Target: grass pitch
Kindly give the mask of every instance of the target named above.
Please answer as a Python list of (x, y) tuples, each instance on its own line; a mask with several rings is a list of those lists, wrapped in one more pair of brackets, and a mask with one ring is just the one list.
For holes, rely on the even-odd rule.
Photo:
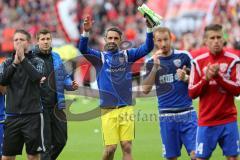
[[(70, 110), (73, 115), (69, 115), (68, 130), (68, 141), (66, 146), (61, 154), (57, 160), (100, 160), (102, 155), (103, 147), (101, 128), (101, 125), (99, 117), (93, 119), (87, 120), (81, 120), (84, 115), (82, 114), (91, 110), (98, 106), (98, 99), (72, 96), (67, 96), (67, 99), (76, 100), (70, 105)], [(135, 139), (133, 142), (133, 158), (136, 160), (163, 160), (162, 154), (160, 134), (159, 128), (159, 124), (157, 114), (157, 100), (155, 96), (151, 98), (139, 98), (136, 100), (135, 113), (136, 126)], [(218, 146), (214, 152), (211, 158), (213, 160), (223, 160), (226, 158), (222, 156), (222, 152)], [(183, 147), (182, 151), (182, 155), (178, 160), (185, 160), (189, 159), (184, 147)], [(121, 160), (121, 150), (119, 145), (117, 151), (115, 155), (115, 160)], [(240, 101), (237, 100), (236, 103), (238, 107), (238, 112), (240, 107)], [(22, 157), (18, 157), (17, 159), (26, 159), (25, 153)], [(194, 101), (194, 106), (197, 106), (197, 101)], [(240, 120), (239, 115), (238, 117), (238, 123)]]

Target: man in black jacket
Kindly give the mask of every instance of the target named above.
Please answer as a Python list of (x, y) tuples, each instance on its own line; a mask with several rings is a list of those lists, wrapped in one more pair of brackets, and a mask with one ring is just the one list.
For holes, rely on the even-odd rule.
[(7, 86), (6, 107), (6, 113), (7, 117), (5, 123), (5, 127), (3, 145), (3, 153), (2, 160), (14, 160), (16, 155), (22, 154), (23, 145), (25, 143), (27, 155), (28, 160), (39, 160), (39, 153), (45, 150), (43, 143), (43, 123), (42, 108), (40, 100), (40, 83), (43, 76), (42, 76), (44, 69), (44, 62), (39, 58), (33, 56), (31, 52), (27, 52), (29, 47), (31, 38), (29, 33), (24, 30), (17, 30), (14, 34), (13, 40), (15, 52), (13, 55), (13, 57), (8, 59), (0, 65), (0, 84)]

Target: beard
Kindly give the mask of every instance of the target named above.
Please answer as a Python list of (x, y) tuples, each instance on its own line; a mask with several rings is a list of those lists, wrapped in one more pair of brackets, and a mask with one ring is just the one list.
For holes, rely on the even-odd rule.
[(109, 42), (105, 44), (104, 49), (105, 51), (109, 51), (113, 52), (118, 50), (118, 47), (116, 43), (113, 42)]

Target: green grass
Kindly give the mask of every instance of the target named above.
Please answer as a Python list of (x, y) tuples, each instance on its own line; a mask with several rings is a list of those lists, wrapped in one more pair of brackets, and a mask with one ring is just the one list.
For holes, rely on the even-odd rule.
[[(162, 156), (161, 144), (158, 121), (153, 118), (150, 120), (150, 114), (157, 114), (157, 100), (154, 96), (153, 98), (137, 98), (137, 104), (135, 107), (135, 114), (141, 113), (139, 117), (137, 117), (136, 122), (136, 134), (135, 139), (133, 143), (133, 156), (135, 160), (156, 160), (165, 159)], [(102, 136), (101, 129), (100, 118), (96, 118), (86, 121), (68, 121), (68, 141), (66, 146), (61, 154), (57, 160), (96, 160), (101, 159), (103, 148)], [(87, 98), (78, 97), (76, 101), (70, 106), (70, 111), (75, 114), (83, 113), (92, 109), (98, 106), (98, 100), (91, 98), (85, 99)], [(222, 156), (222, 152), (218, 146), (212, 156), (211, 160), (221, 160), (226, 159)], [(182, 155), (178, 160), (185, 160), (189, 159), (186, 152), (184, 146), (182, 150)], [(121, 160), (121, 151), (119, 147), (118, 148), (115, 156), (115, 160)], [(236, 101), (239, 111), (240, 105), (240, 101)], [(23, 157), (19, 157), (16, 159), (26, 159), (24, 153)], [(67, 98), (73, 98), (71, 95)], [(196, 107), (196, 100), (194, 104)]]

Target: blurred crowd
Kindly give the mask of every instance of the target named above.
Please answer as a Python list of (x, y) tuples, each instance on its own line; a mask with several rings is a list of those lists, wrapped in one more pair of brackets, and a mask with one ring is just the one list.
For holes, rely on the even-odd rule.
[(31, 35), (35, 35), (37, 31), (41, 28), (46, 28), (50, 29), (55, 37), (61, 37), (62, 34), (57, 22), (56, 14), (54, 8), (54, 4), (57, 2), (54, 0), (1, 0), (0, 3), (0, 33), (1, 37), (0, 42), (0, 52), (2, 55), (6, 55), (6, 53), (12, 52), (13, 48), (12, 39), (13, 34), (16, 28), (17, 29), (23, 28), (25, 29), (31, 33)]
[[(210, 23), (213, 23), (222, 24), (224, 28), (224, 37), (226, 41), (226, 47), (235, 49), (240, 50), (240, 0), (217, 0), (213, 10), (211, 13), (211, 19)], [(180, 43), (179, 48), (184, 49), (190, 51), (196, 48), (200, 48), (203, 44), (201, 38), (202, 40), (202, 32), (197, 29), (198, 30), (196, 30), (192, 32), (187, 32), (185, 33), (179, 38), (177, 43)], [(204, 23), (202, 27), (203, 28), (204, 27)]]
[(137, 10), (137, 6), (143, 4), (141, 3), (146, 3), (146, 0), (110, 0), (95, 0), (95, 3), (91, 2), (87, 0), (78, 0), (78, 6), (77, 11), (78, 19), (81, 20), (86, 14), (91, 15), (94, 22), (93, 32), (96, 36), (92, 37), (91, 41), (91, 45), (94, 47), (99, 48), (99, 44), (102, 44), (102, 40), (103, 40), (101, 36), (104, 35), (104, 30), (110, 26), (117, 26), (124, 31), (125, 39), (133, 41), (135, 43), (134, 45), (138, 44), (144, 40), (145, 36), (145, 31), (146, 27), (144, 22), (142, 16)]
[[(119, 26), (125, 32), (125, 39), (135, 43), (132, 45), (137, 45), (144, 40), (145, 32), (145, 24), (141, 15), (137, 10), (137, 6), (148, 2), (145, 0), (91, 0), (77, 0), (76, 15), (76, 20), (80, 23), (78, 24), (79, 32), (81, 29), (81, 21), (86, 14), (91, 15), (94, 22), (93, 32), (95, 36), (91, 40), (91, 46), (95, 48), (99, 48), (99, 44), (103, 42), (102, 36), (106, 28), (113, 25)], [(57, 0), (2, 0), (0, 3), (0, 33), (2, 38), (0, 39), (1, 49), (1, 53), (10, 49), (5, 46), (6, 41), (12, 41), (7, 38), (11, 37), (14, 29), (23, 27), (29, 31), (33, 36), (41, 28), (47, 28), (51, 30), (55, 38), (60, 38), (64, 39), (62, 30), (59, 24), (54, 6), (57, 2)], [(225, 37), (228, 42), (227, 46), (232, 47), (239, 48), (240, 34), (240, 0), (217, 0), (212, 15), (212, 23), (219, 23), (224, 25), (225, 29)], [(183, 49), (191, 50), (192, 48), (201, 46), (201, 40), (202, 36), (198, 29), (195, 31), (187, 31), (179, 36), (175, 37), (176, 47)], [(172, 0), (167, 3), (174, 3), (181, 2), (181, 0)], [(173, 34), (179, 35), (177, 32)], [(195, 37), (201, 37), (198, 39)]]
[[(94, 48), (102, 48), (104, 40), (103, 37), (105, 29), (113, 25), (117, 26), (123, 30), (125, 36), (124, 39), (132, 42), (131, 47), (137, 46), (144, 41), (146, 26), (141, 14), (137, 11), (137, 7), (143, 3), (147, 3), (156, 1), (157, 5), (166, 5), (167, 7), (162, 14), (170, 10), (172, 5), (176, 4), (174, 9), (179, 6), (179, 8), (184, 0), (172, 0), (168, 1), (162, 0), (88, 0), (76, 0), (77, 2), (76, 10), (72, 11), (76, 14), (76, 20), (78, 24), (78, 29), (81, 33), (82, 18), (88, 14), (91, 16), (94, 21), (92, 32), (95, 36), (91, 36), (90, 42), (90, 46)], [(0, 58), (8, 55), (13, 50), (12, 37), (15, 29), (22, 28), (27, 29), (33, 36), (41, 28), (49, 28), (53, 35), (53, 40), (59, 39), (66, 42), (62, 28), (60, 26), (57, 16), (55, 5), (57, 4), (58, 0), (0, 0)], [(207, 23), (216, 23), (223, 24), (225, 31), (226, 47), (233, 48), (240, 50), (240, 0), (216, 0), (211, 13), (205, 13), (201, 22), (201, 27), (196, 28), (192, 27), (196, 30), (189, 30), (179, 33), (178, 34), (175, 25), (169, 26), (173, 33), (174, 46), (179, 49), (184, 49), (190, 51), (196, 48), (202, 47), (202, 30)], [(211, 22), (206, 22), (205, 17), (210, 15), (211, 19)], [(76, 41), (71, 43), (76, 46)], [(191, 2), (196, 2), (199, 0), (192, 0)], [(164, 1), (164, 3), (159, 3)]]

